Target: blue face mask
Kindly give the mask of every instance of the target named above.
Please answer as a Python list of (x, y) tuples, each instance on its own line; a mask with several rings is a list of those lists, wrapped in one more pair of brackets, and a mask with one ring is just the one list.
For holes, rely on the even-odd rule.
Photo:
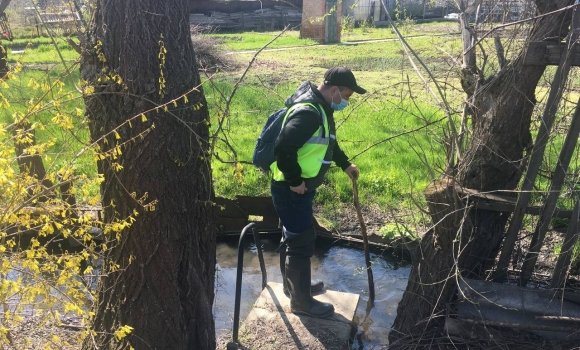
[(336, 111), (340, 111), (345, 109), (348, 105), (348, 101), (342, 98), (341, 94), (340, 96), (340, 92), (339, 90), (339, 95), (341, 99), (340, 103), (336, 103), (333, 101), (331, 101), (331, 108)]

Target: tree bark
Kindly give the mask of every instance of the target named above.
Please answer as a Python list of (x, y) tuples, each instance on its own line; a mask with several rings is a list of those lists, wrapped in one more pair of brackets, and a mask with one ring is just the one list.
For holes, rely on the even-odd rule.
[[(27, 120), (22, 120), (12, 125), (12, 132), (14, 140), (14, 146), (20, 173), (27, 176), (37, 179), (39, 184), (42, 185), (42, 189), (29, 188), (28, 192), (31, 197), (35, 191), (40, 191), (51, 188), (53, 184), (50, 180), (46, 178), (46, 172), (42, 158), (37, 152), (31, 153), (28, 150), (36, 145), (35, 131)], [(53, 193), (47, 193), (40, 196), (39, 201), (44, 202), (49, 198), (54, 197)]]
[[(86, 337), (83, 349), (125, 349), (127, 340), (135, 349), (215, 349), (215, 332), (212, 308), (214, 296), (215, 246), (211, 170), (208, 156), (209, 117), (205, 100), (200, 82), (190, 35), (187, 0), (98, 0), (81, 62), (81, 77), (96, 89), (85, 97), (92, 139), (98, 145), (100, 156), (98, 171), (105, 176), (101, 188), (105, 225), (133, 217), (136, 221), (121, 231), (105, 229), (106, 237), (115, 244), (106, 256), (103, 266), (107, 273), (99, 281), (92, 336)], [(125, 325), (133, 328), (132, 333), (118, 343), (112, 333)]]
[(0, 43), (0, 79), (3, 79), (8, 72), (7, 57), (7, 53), (5, 47)]
[[(480, 81), (473, 97), (474, 102), (471, 139), (457, 167), (455, 181), (458, 186), (483, 191), (514, 190), (519, 182), (525, 163), (525, 154), (531, 147), (532, 141), (530, 131), (531, 117), (536, 101), (534, 92), (538, 82), (545, 70), (543, 66), (523, 66), (524, 48), (516, 60), (504, 67), (494, 76)], [(429, 207), (435, 229), (424, 237), (420, 245), (420, 260), (414, 263), (407, 288), (399, 305), (390, 340), (394, 342), (401, 334), (418, 333), (432, 322), (427, 316), (440, 314), (445, 311), (445, 306), (452, 301), (456, 290), (455, 282), (448, 277), (460, 274), (472, 277), (484, 276), (493, 262), (502, 240), (508, 216), (504, 213), (481, 210), (467, 212), (462, 221), (456, 221), (454, 228), (439, 229), (439, 215)], [(535, 21), (527, 41), (553, 40), (558, 42), (568, 34), (571, 11), (566, 11), (547, 16)], [(574, 0), (537, 0), (536, 5), (540, 13), (548, 13), (572, 4)], [(463, 204), (455, 197), (446, 195), (439, 198), (441, 205), (449, 207), (452, 212), (464, 212)], [(441, 244), (448, 240), (449, 232), (453, 232), (453, 237), (457, 237), (459, 245)], [(425, 192), (429, 203), (431, 185)], [(457, 261), (449, 262), (450, 257), (455, 257)], [(459, 269), (459, 273), (453, 273), (453, 269)], [(427, 289), (428, 293), (424, 294), (420, 291)]]
[[(464, 211), (456, 190), (457, 184), (453, 178), (444, 178), (429, 185), (425, 191), (425, 195), (435, 228), (428, 231), (423, 237), (419, 248), (421, 252), (412, 254), (414, 258), (413, 264), (407, 287), (402, 300), (398, 305), (397, 316), (388, 339), (392, 342), (402, 335), (413, 333), (424, 329), (433, 322), (443, 325), (446, 317), (440, 317), (444, 307), (451, 299), (456, 287), (454, 266), (455, 258), (451, 253), (457, 250), (457, 228), (463, 219)], [(447, 203), (454, 203), (457, 205), (451, 205)]]

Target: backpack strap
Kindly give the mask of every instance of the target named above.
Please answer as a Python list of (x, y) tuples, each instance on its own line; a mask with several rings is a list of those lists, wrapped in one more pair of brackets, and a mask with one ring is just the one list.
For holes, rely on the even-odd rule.
[(319, 120), (322, 130), (322, 137), (325, 137), (326, 131), (325, 129), (323, 117), (326, 114), (320, 109), (322, 108), (319, 103), (314, 103), (316, 104), (313, 104), (317, 110), (319, 114)]
[(319, 117), (319, 123), (322, 129), (322, 137), (324, 138), (326, 134), (326, 130), (325, 129), (323, 116), (325, 115), (320, 104), (318, 103), (302, 102), (304, 103), (297, 103), (289, 107), (288, 108), (287, 113), (284, 117), (284, 121), (282, 127), (280, 131), (281, 132), (285, 125), (287, 119), (297, 106), (304, 105), (310, 105), (314, 107), (318, 113)]

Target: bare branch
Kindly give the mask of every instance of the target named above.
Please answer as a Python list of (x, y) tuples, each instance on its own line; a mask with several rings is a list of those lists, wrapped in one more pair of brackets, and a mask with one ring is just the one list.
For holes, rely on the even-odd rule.
[[(399, 31), (391, 17), (384, 0), (382, 0), (381, 3), (387, 15), (387, 17), (391, 26), (395, 32), (404, 49), (408, 59), (419, 77), (422, 80), (429, 91), (443, 109), (448, 119), (449, 125), (451, 129), (452, 146), (459, 152), (459, 146), (457, 133), (454, 120), (453, 120), (450, 107), (440, 86), (430, 70), (420, 58), (404, 38)], [(437, 89), (437, 93), (432, 89), (430, 84), (421, 73), (414, 61), (413, 58), (416, 59), (426, 72)], [(452, 156), (448, 160), (447, 170), (449, 173), (454, 166), (454, 160)], [(453, 155), (455, 152), (451, 151), (449, 155)], [(457, 158), (461, 158), (460, 153)]]
[(210, 154), (213, 154), (215, 149), (216, 137), (223, 129), (223, 124), (229, 115), (231, 103), (239, 86), (252, 66), (256, 59), (259, 54), (288, 30), (289, 26), (287, 26), (271, 40), (258, 50), (254, 55), (248, 64), (241, 76), (234, 85), (232, 92), (226, 100), (226, 105), (223, 114), (218, 122), (218, 126), (213, 134), (210, 138), (213, 140), (210, 147)]
[(350, 158), (351, 161), (360, 155), (366, 152), (375, 146), (382, 143), (390, 141), (401, 136), (413, 133), (426, 128), (432, 125), (440, 122), (446, 119), (446, 117), (444, 117), (437, 120), (424, 125), (418, 128), (413, 129), (408, 131), (402, 132), (396, 135), (387, 138), (376, 142), (372, 144)]

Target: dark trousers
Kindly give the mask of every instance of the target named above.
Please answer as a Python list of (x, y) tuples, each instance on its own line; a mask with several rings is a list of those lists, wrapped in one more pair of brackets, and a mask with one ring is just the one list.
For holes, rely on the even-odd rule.
[(271, 181), (271, 191), (273, 203), (277, 213), (284, 227), (284, 236), (287, 238), (293, 238), (297, 236), (302, 232), (311, 229), (313, 225), (312, 219), (313, 217), (313, 200), (316, 192), (309, 192), (302, 194), (298, 194), (292, 191), (286, 182), (281, 182)]
[(287, 255), (292, 255), (301, 256), (308, 259), (313, 256), (314, 252), (316, 233), (313, 227), (313, 200), (316, 192), (308, 192), (304, 194), (298, 194), (292, 191), (286, 182), (280, 182), (272, 181), (271, 186), (272, 199), (276, 210), (283, 225), (283, 243), (280, 250), (282, 259)]
[(287, 183), (272, 181), (271, 186), (272, 199), (276, 210), (283, 225), (283, 241), (278, 250), (280, 254), (280, 266), (283, 280), (284, 294), (287, 290), (290, 298), (290, 307), (293, 313), (304, 314), (315, 317), (326, 317), (334, 314), (334, 308), (331, 304), (319, 302), (313, 298), (311, 294), (313, 287), (318, 286), (317, 290), (323, 289), (323, 284), (320, 280), (313, 284), (311, 280), (311, 263), (310, 259), (314, 254), (316, 232), (313, 226), (313, 207), (314, 191), (303, 194), (298, 194), (292, 191)]

